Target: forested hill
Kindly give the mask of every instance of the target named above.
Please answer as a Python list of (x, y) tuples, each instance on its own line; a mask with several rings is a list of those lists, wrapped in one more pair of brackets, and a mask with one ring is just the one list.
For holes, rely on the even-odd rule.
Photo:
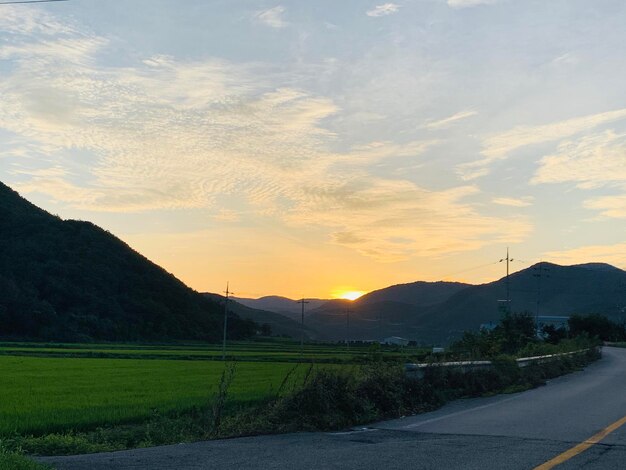
[[(221, 337), (223, 317), (219, 304), (190, 289), (176, 278), (132, 249), (118, 238), (89, 222), (60, 219), (31, 204), (0, 182), (0, 338), (19, 338), (72, 341), (89, 340), (110, 340), (114, 341), (188, 339), (215, 341)], [(230, 338), (244, 338), (253, 335), (257, 325), (233, 315), (228, 324)]]

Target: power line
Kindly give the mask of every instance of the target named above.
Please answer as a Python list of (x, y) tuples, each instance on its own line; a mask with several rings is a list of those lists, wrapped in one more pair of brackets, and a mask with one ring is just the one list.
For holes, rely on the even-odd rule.
[(489, 266), (496, 264), (497, 264), (501, 261), (494, 261), (496, 262), (492, 262), (479, 265), (469, 268), (468, 268), (448, 274), (444, 276), (442, 276), (442, 280), (443, 280), (452, 276), (463, 273), (475, 270)]
[(15, 1), (0, 1), (1, 6), (2, 5), (13, 4), (21, 4), (40, 3), (63, 2), (70, 1), (68, 0), (17, 0)]

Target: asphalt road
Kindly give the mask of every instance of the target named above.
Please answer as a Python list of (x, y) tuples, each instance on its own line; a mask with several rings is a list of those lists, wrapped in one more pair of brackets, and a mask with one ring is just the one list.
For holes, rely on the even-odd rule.
[[(581, 443), (626, 416), (626, 349), (605, 348), (603, 358), (583, 371), (553, 380), (547, 386), (516, 394), (455, 401), (434, 412), (371, 425), (367, 427), (336, 433), (302, 433), (212, 441), (110, 453), (41, 459), (61, 470), (116, 470), (295, 469), (510, 469), (533, 469)], [(626, 469), (626, 424), (612, 431), (597, 444), (558, 465), (557, 469)]]

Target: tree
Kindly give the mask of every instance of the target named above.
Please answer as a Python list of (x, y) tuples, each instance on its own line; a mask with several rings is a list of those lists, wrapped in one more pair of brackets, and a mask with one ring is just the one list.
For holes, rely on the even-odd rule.
[(585, 333), (591, 337), (596, 337), (603, 341), (621, 341), (626, 340), (626, 327), (623, 322), (620, 324), (612, 321), (606, 317), (598, 314), (585, 315), (587, 316), (578, 315), (574, 315), (569, 318), (568, 322), (571, 336), (574, 337)]
[(507, 313), (503, 318), (495, 330), (501, 332), (503, 336), (503, 353), (513, 354), (528, 344), (536, 341), (536, 330), (534, 318), (531, 314), (525, 312), (523, 313)]

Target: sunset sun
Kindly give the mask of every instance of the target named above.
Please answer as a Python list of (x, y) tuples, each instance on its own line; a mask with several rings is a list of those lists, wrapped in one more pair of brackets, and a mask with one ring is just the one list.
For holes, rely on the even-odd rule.
[(363, 291), (347, 291), (339, 293), (338, 298), (343, 299), (350, 300), (352, 301), (357, 299), (366, 293)]

